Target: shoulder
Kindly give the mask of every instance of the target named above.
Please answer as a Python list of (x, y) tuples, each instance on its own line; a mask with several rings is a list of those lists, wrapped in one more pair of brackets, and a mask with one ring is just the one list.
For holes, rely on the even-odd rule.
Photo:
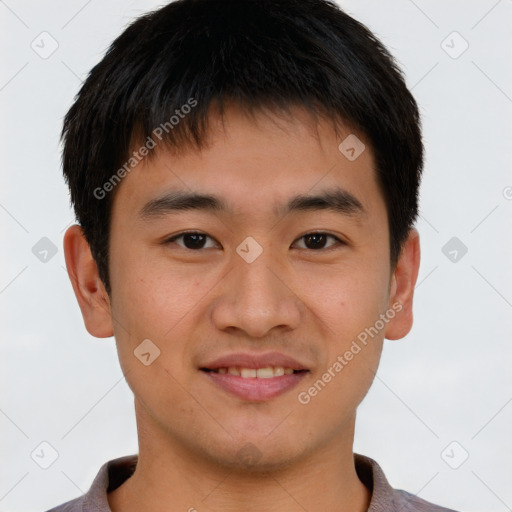
[(64, 503), (46, 511), (47, 512), (82, 512), (83, 508), (84, 496), (79, 497)]
[(394, 490), (394, 498), (395, 504), (401, 512), (456, 512), (456, 511), (428, 502), (408, 492), (401, 490)]
[(110, 512), (107, 494), (122, 484), (128, 478), (132, 475), (137, 464), (138, 459), (137, 455), (130, 455), (108, 461), (101, 466), (88, 491), (84, 495), (66, 502), (46, 511), (47, 512)]
[(426, 501), (419, 497), (403, 490), (395, 489), (388, 482), (381, 467), (372, 459), (358, 454), (354, 454), (355, 466), (359, 478), (371, 492), (371, 500), (368, 512), (456, 512), (454, 510), (442, 507)]

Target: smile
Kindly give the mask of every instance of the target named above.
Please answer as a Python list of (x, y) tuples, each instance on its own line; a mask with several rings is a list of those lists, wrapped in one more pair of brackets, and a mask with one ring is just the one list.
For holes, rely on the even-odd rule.
[(308, 370), (294, 370), (290, 368), (278, 367), (251, 368), (229, 367), (222, 367), (215, 370), (201, 369), (202, 373), (218, 388), (229, 394), (245, 401), (260, 402), (267, 401), (277, 397), (296, 387), (309, 372)]
[(229, 367), (222, 367), (210, 370), (208, 369), (203, 369), (206, 371), (211, 371), (220, 374), (226, 374), (239, 376), (243, 378), (253, 378), (266, 379), (283, 376), (284, 375), (290, 375), (301, 370), (295, 370), (291, 368), (286, 368), (281, 366), (257, 368), (244, 368), (231, 366)]

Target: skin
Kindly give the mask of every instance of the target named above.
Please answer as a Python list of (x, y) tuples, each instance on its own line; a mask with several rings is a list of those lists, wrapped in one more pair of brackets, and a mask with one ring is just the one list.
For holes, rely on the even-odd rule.
[[(253, 120), (235, 108), (228, 108), (223, 122), (211, 115), (209, 145), (201, 151), (189, 149), (176, 154), (161, 149), (153, 160), (146, 159), (119, 184), (113, 204), (109, 260), (112, 294), (108, 297), (79, 226), (68, 228), (64, 242), (67, 266), (88, 332), (97, 337), (115, 336), (121, 367), (134, 394), (139, 441), (139, 463), (133, 476), (108, 496), (112, 511), (261, 511), (337, 510), (351, 512), (368, 510), (370, 495), (355, 473), (352, 450), (356, 409), (370, 387), (378, 366), (384, 338), (399, 339), (406, 335), (412, 326), (412, 303), (420, 257), (418, 232), (412, 229), (395, 269), (390, 267), (386, 205), (376, 180), (372, 150), (362, 134), (357, 134), (367, 149), (352, 163), (337, 148), (350, 129), (337, 134), (331, 122), (321, 119), (317, 124), (298, 106), (287, 119), (260, 111)], [(279, 350), (306, 364), (310, 371), (299, 386), (266, 402), (246, 402), (216, 387), (198, 367), (226, 353)], [(145, 221), (137, 215), (147, 202), (173, 189), (221, 195), (233, 212), (184, 211)], [(328, 210), (296, 212), (275, 217), (273, 208), (297, 194), (310, 194), (337, 185), (357, 197), (366, 211), (357, 217)], [(402, 310), (305, 406), (297, 400), (298, 393), (308, 389), (348, 349), (357, 335), (398, 302)], [(186, 230), (198, 231), (208, 236), (205, 249), (186, 249), (183, 238), (169, 244), (163, 241)], [(132, 352), (146, 338), (159, 347), (161, 355), (146, 367)], [(237, 246), (250, 235), (264, 250), (250, 265), (236, 253)], [(325, 248), (308, 248), (303, 235), (323, 231), (340, 239), (325, 238)], [(250, 442), (258, 461), (249, 463), (240, 455)]]

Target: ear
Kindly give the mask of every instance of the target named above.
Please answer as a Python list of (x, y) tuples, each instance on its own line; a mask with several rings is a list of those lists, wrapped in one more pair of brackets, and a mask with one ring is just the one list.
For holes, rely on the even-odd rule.
[(395, 270), (391, 278), (389, 309), (396, 312), (394, 318), (389, 321), (386, 328), (385, 335), (387, 339), (394, 340), (402, 338), (408, 334), (413, 324), (413, 314), (412, 310), (413, 300), (413, 296), (418, 274), (420, 261), (420, 253), (419, 234), (417, 230), (412, 228), (403, 247)]
[(79, 225), (74, 225), (66, 230), (64, 237), (64, 251), (67, 270), (72, 284), (75, 295), (79, 304), (87, 331), (95, 337), (101, 338), (113, 336), (113, 330), (109, 297), (99, 275), (96, 263), (93, 258), (89, 246)]

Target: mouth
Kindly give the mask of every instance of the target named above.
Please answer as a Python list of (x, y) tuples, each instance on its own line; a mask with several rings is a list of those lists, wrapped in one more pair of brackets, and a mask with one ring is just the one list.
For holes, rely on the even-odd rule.
[(254, 353), (247, 353), (229, 354), (199, 368), (202, 374), (217, 388), (244, 401), (261, 402), (270, 400), (291, 390), (310, 373), (310, 369), (293, 358), (277, 352), (271, 352), (262, 354)]
[(260, 379), (269, 379), (286, 375), (290, 375), (309, 371), (305, 369), (296, 370), (292, 368), (277, 366), (271, 366), (260, 368), (245, 368), (233, 366), (229, 367), (221, 367), (213, 369), (207, 368), (201, 368), (201, 371), (216, 373), (222, 375), (231, 375), (238, 376), (245, 379), (255, 378)]

